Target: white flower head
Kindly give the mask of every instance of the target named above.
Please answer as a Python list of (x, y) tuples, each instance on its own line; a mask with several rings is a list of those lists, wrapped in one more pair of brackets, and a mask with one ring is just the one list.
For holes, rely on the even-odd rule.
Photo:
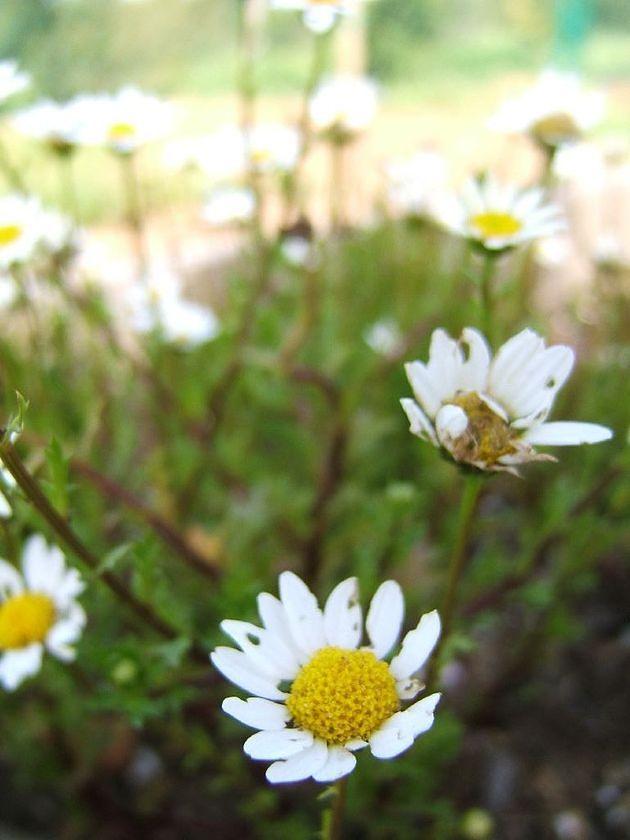
[(172, 106), (161, 99), (133, 87), (126, 87), (112, 95), (81, 96), (75, 103), (76, 107), (82, 109), (82, 139), (85, 144), (102, 145), (119, 154), (129, 154), (152, 142), (163, 139), (171, 128), (173, 116)]
[(245, 159), (245, 169), (248, 159), (252, 168), (259, 173), (274, 172), (290, 172), (296, 165), (300, 151), (301, 141), (299, 131), (294, 127), (278, 123), (263, 123), (253, 127), (249, 133), (241, 137)]
[(404, 600), (400, 586), (392, 580), (382, 583), (372, 600), (365, 623), (369, 645), (362, 647), (363, 625), (357, 578), (349, 578), (338, 585), (328, 597), (323, 611), (304, 582), (292, 572), (283, 572), (279, 579), (280, 598), (264, 592), (257, 599), (262, 628), (244, 621), (226, 620), (220, 627), (241, 648), (217, 647), (210, 656), (214, 665), (229, 680), (252, 696), (245, 700), (232, 696), (223, 701), (223, 711), (258, 731), (244, 742), (244, 752), (253, 759), (273, 761), (265, 773), (271, 783), (294, 782), (311, 778), (319, 782), (331, 782), (350, 773), (356, 764), (355, 751), (368, 746), (375, 758), (390, 759), (410, 748), (416, 738), (431, 728), (440, 694), (433, 694), (402, 708), (424, 688), (416, 675), (424, 667), (440, 635), (440, 620), (436, 610), (423, 616), (415, 628), (404, 637), (400, 652), (388, 662), (384, 660), (398, 641), (404, 618)]
[(322, 82), (313, 95), (309, 104), (309, 113), (312, 126), (315, 130), (334, 142), (342, 143), (350, 141), (368, 128), (375, 118), (378, 99), (376, 83), (367, 77), (343, 75), (330, 78)]
[(366, 343), (374, 352), (386, 357), (391, 355), (400, 347), (403, 337), (398, 323), (392, 318), (380, 320), (374, 323), (364, 331), (363, 337)]
[(77, 570), (66, 568), (64, 555), (59, 548), (48, 546), (41, 534), (29, 537), (24, 546), (21, 575), (9, 562), (0, 559), (0, 684), (9, 692), (18, 687), (22, 681), (38, 672), (41, 666), (44, 650), (64, 662), (73, 661), (75, 654), (73, 646), (78, 640), (86, 623), (85, 612), (76, 599), (85, 587)]
[(208, 194), (202, 210), (202, 219), (213, 227), (220, 227), (246, 224), (253, 219), (256, 208), (256, 196), (251, 188), (235, 186), (218, 186)]
[(0, 61), (0, 103), (25, 89), (30, 83), (30, 76), (26, 73), (20, 71), (16, 62), (12, 60)]
[(546, 203), (544, 191), (538, 188), (521, 189), (512, 185), (501, 184), (492, 178), (467, 180), (460, 196), (450, 202), (441, 202), (436, 214), (436, 219), (452, 232), (464, 237), (488, 251), (498, 252), (507, 250), (525, 242), (553, 235), (564, 230), (566, 226), (560, 209), (555, 205)]
[(556, 460), (550, 456), (537, 453), (534, 446), (560, 446), (602, 442), (612, 437), (612, 430), (597, 424), (578, 422), (546, 422), (556, 395), (569, 376), (574, 362), (573, 349), (563, 345), (546, 346), (543, 338), (528, 328), (507, 341), (492, 358), (490, 349), (483, 335), (472, 327), (464, 329), (459, 343), (439, 328), (432, 335), (428, 363), (417, 361), (406, 364), (405, 368), (415, 399), (405, 398), (400, 401), (410, 423), (410, 432), (442, 449), (457, 462), (484, 471), (507, 471), (515, 473), (518, 465), (536, 460)]
[(512, 134), (526, 133), (544, 147), (554, 149), (567, 142), (574, 142), (600, 122), (604, 112), (604, 97), (600, 92), (588, 91), (583, 88), (579, 76), (549, 69), (542, 72), (535, 84), (525, 91), (517, 98), (506, 102), (490, 122), (490, 126), (496, 130)]
[(8, 269), (26, 263), (41, 253), (57, 253), (72, 244), (72, 225), (66, 217), (56, 212), (44, 209), (38, 199), (17, 194), (0, 197), (0, 269)]
[(340, 17), (355, 13), (363, 0), (271, 0), (271, 9), (294, 11), (295, 10), (303, 12), (304, 23), (309, 29), (317, 34), (322, 34), (329, 31), (333, 27)]
[(90, 123), (88, 110), (84, 105), (80, 97), (67, 103), (59, 103), (48, 100), (39, 102), (16, 113), (12, 119), (12, 124), (16, 130), (45, 144), (53, 151), (63, 155), (71, 152), (84, 140), (84, 133), (88, 128)]
[(192, 349), (217, 337), (220, 329), (219, 321), (212, 309), (182, 297), (178, 281), (169, 275), (153, 275), (130, 287), (127, 293), (127, 301), (133, 329), (141, 334), (156, 332), (160, 333), (166, 342), (176, 345), (184, 349)]
[(386, 168), (386, 175), (388, 182), (388, 202), (393, 211), (405, 216), (418, 218), (436, 214), (447, 189), (448, 179), (448, 167), (446, 159), (438, 151), (424, 150), (416, 153), (410, 158), (391, 161)]

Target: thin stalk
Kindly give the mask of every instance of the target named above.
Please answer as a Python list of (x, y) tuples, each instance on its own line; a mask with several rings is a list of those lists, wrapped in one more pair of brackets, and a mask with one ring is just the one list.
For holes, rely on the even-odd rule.
[(339, 233), (343, 228), (345, 221), (344, 206), (344, 181), (345, 145), (331, 140), (330, 147), (331, 172), (330, 189), (330, 220), (332, 233)]
[(138, 274), (141, 279), (147, 278), (148, 261), (146, 249), (144, 223), (139, 180), (136, 164), (135, 153), (119, 154), (120, 165), (126, 206), (127, 221), (132, 237), (136, 255)]
[(58, 156), (60, 175), (60, 185), (62, 201), (67, 211), (71, 216), (76, 225), (80, 225), (81, 221), (81, 216), (74, 167), (74, 154), (71, 152)]
[(348, 776), (345, 776), (334, 785), (334, 799), (331, 808), (326, 810), (323, 815), (322, 826), (322, 836), (323, 840), (341, 840), (342, 836), (342, 828), (347, 798)]
[[(98, 559), (83, 543), (75, 533), (66, 520), (51, 504), (35, 480), (30, 474), (24, 465), (14, 446), (6, 440), (1, 440), (0, 445), (0, 457), (28, 500), (42, 517), (65, 546), (91, 570), (97, 571), (100, 564)], [(150, 605), (133, 594), (124, 582), (110, 572), (106, 571), (100, 574), (100, 578), (120, 601), (133, 611), (140, 619), (162, 637), (170, 640), (179, 638), (180, 633), (156, 613)], [(191, 657), (197, 662), (207, 663), (207, 656), (201, 648), (194, 646), (190, 649)]]
[(17, 168), (13, 164), (11, 160), (4, 141), (0, 137), (0, 169), (4, 174), (11, 188), (18, 192), (26, 194), (27, 190), (25, 182)]
[(475, 511), (482, 487), (483, 478), (476, 475), (470, 475), (466, 479), (461, 500), (456, 531), (448, 571), (447, 585), (440, 611), (442, 630), (440, 638), (432, 656), (426, 679), (427, 684), (431, 687), (437, 676), (436, 670), (438, 666), (439, 655), (450, 633), (457, 603), (458, 593), (467, 558)]
[(497, 257), (488, 251), (484, 256), (484, 262), (480, 280), (482, 330), (491, 346), (493, 345), (495, 338), (494, 332), (495, 328), (495, 309), (494, 290), (493, 286), (497, 261)]

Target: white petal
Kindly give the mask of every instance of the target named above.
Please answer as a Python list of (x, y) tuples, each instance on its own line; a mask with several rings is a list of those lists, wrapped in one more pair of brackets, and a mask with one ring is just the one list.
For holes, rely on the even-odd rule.
[(24, 588), (23, 579), (15, 568), (5, 560), (0, 559), (0, 598), (15, 595), (21, 593)]
[(544, 341), (538, 334), (529, 329), (525, 329), (505, 342), (499, 350), (491, 364), (489, 374), (489, 391), (501, 400), (500, 394), (497, 390), (497, 386), (499, 387), (512, 376), (537, 353), (544, 348)]
[(396, 713), (383, 724), (370, 738), (370, 748), (372, 753), (376, 758), (385, 759), (393, 758), (409, 748), (417, 737), (430, 729), (434, 720), (434, 712), (441, 694), (434, 694), (419, 701), (404, 711)]
[(328, 757), (328, 746), (322, 741), (316, 740), (311, 746), (285, 761), (279, 761), (272, 764), (266, 771), (266, 778), (273, 783), (289, 783), (307, 779), (320, 770), (326, 762)]
[(223, 711), (240, 722), (255, 729), (270, 731), (284, 729), (291, 716), (286, 706), (261, 698), (249, 697), (246, 701), (236, 697), (229, 697), (224, 699), (222, 706)]
[(420, 691), (424, 688), (424, 685), (420, 679), (410, 677), (404, 680), (397, 681), (396, 686), (397, 693), (400, 699), (409, 700), (415, 698)]
[(281, 601), (286, 613), (292, 636), (299, 648), (306, 652), (309, 656), (326, 645), (323, 616), (316, 599), (304, 582), (295, 574), (291, 572), (284, 572), (280, 575), (279, 582)]
[(404, 599), (401, 587), (396, 581), (390, 580), (382, 583), (372, 598), (366, 621), (366, 628), (375, 656), (380, 659), (386, 656), (398, 640), (404, 619)]
[(459, 438), (467, 429), (469, 422), (466, 412), (460, 407), (456, 405), (447, 404), (440, 409), (436, 417), (436, 428), (439, 441), (446, 446)]
[(6, 651), (0, 658), (0, 683), (6, 690), (11, 691), (15, 689), (27, 678), (37, 673), (41, 668), (43, 649), (42, 644), (36, 643), (20, 649)]
[(47, 635), (45, 643), (48, 650), (61, 661), (72, 661), (75, 656), (75, 651), (71, 646), (78, 641), (86, 622), (86, 613), (79, 604), (74, 604), (65, 617), (55, 623)]
[(239, 687), (252, 694), (271, 700), (284, 700), (288, 695), (278, 689), (274, 682), (266, 677), (253, 667), (252, 663), (244, 653), (227, 647), (218, 647), (211, 653), (211, 660), (215, 667), (229, 680)]
[(368, 746), (368, 742), (365, 741), (359, 738), (350, 741), (343, 745), (346, 750), (353, 751), (357, 751), (362, 749)]
[(283, 730), (257, 732), (246, 740), (243, 747), (245, 753), (254, 760), (272, 760), (285, 759), (302, 752), (313, 744), (313, 737), (312, 733), (297, 729), (281, 729)]
[(456, 392), (462, 376), (462, 370), (464, 361), (463, 356), (459, 343), (454, 339), (443, 329), (437, 329), (432, 333), (429, 355), (429, 362), (427, 369), (431, 377), (436, 392), (441, 402), (452, 397)]
[(549, 411), (556, 395), (570, 374), (574, 361), (574, 354), (571, 348), (561, 345), (557, 345), (547, 349), (533, 358), (503, 385), (504, 397), (503, 401), (513, 417), (522, 417), (543, 410)]
[(468, 347), (468, 357), (462, 366), (457, 387), (465, 391), (482, 391), (486, 388), (491, 360), (490, 348), (484, 336), (476, 329), (468, 327), (463, 330), (461, 342)]
[(4, 493), (0, 492), (0, 518), (10, 518), (12, 514), (12, 509), (10, 504)]
[(408, 380), (412, 388), (415, 398), (425, 411), (429, 418), (433, 419), (439, 409), (442, 402), (441, 393), (438, 384), (423, 363), (419, 361), (416, 361), (405, 364), (405, 369)]
[(22, 564), (25, 580), (29, 590), (53, 595), (61, 583), (65, 567), (64, 554), (56, 547), (49, 547), (42, 535), (36, 534), (27, 539), (24, 546)]
[(410, 425), (410, 432), (424, 440), (428, 440), (437, 446), (438, 441), (432, 424), (421, 408), (413, 399), (408, 398), (404, 398), (400, 400), (402, 407), (408, 418)]
[(294, 679), (299, 669), (299, 664), (292, 652), (281, 639), (271, 632), (244, 621), (224, 620), (221, 624), (221, 629), (235, 641), (259, 671), (275, 682)]
[(438, 612), (435, 610), (422, 616), (416, 628), (408, 633), (403, 640), (401, 652), (390, 662), (390, 671), (397, 680), (403, 680), (415, 673), (424, 665), (440, 636), (441, 624)]
[(314, 780), (318, 782), (332, 782), (349, 774), (354, 768), (356, 764), (356, 759), (354, 755), (342, 746), (333, 746), (328, 748), (328, 758), (325, 764), (317, 771), (313, 775)]
[(405, 718), (406, 725), (409, 726), (415, 737), (417, 737), (430, 729), (433, 723), (435, 710), (441, 698), (441, 693), (434, 693), (416, 702), (401, 713)]
[(260, 618), (265, 628), (281, 639), (292, 652), (299, 661), (303, 661), (306, 652), (300, 652), (292, 637), (286, 612), (280, 600), (271, 594), (263, 592), (259, 594), (257, 601)]
[(340, 583), (334, 588), (326, 602), (324, 613), (324, 626), (327, 640), (330, 645), (348, 649), (356, 649), (361, 641), (362, 631), (362, 610), (358, 601), (359, 597), (358, 581), (355, 576)]
[(592, 444), (608, 440), (614, 435), (608, 427), (597, 424), (565, 421), (544, 423), (534, 427), (527, 431), (523, 437), (526, 442), (533, 445), (553, 445), (558, 446), (569, 445)]

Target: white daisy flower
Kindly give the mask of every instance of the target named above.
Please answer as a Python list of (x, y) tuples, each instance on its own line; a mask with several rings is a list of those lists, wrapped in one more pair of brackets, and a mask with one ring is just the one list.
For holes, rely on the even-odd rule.
[(64, 216), (58, 212), (44, 209), (37, 198), (24, 196), (20, 194), (12, 194), (0, 198), (0, 269), (7, 269), (25, 263), (42, 253), (54, 254), (72, 246), (74, 233), (71, 222)]
[(560, 208), (552, 204), (545, 203), (545, 192), (539, 188), (521, 189), (512, 185), (501, 184), (492, 178), (471, 179), (465, 184), (460, 196), (449, 202), (442, 201), (436, 213), (436, 219), (452, 232), (466, 238), (488, 251), (497, 252), (512, 248), (522, 243), (561, 232), (566, 227)]
[(0, 61), (0, 103), (17, 93), (25, 89), (30, 83), (30, 76), (23, 72), (19, 71), (17, 62), (10, 60)]
[(526, 133), (546, 148), (554, 149), (565, 143), (577, 140), (601, 121), (604, 111), (604, 97), (600, 92), (585, 91), (578, 76), (572, 73), (563, 73), (550, 69), (542, 72), (536, 83), (517, 98), (506, 102), (490, 122), (491, 128), (508, 133)]
[(388, 204), (398, 214), (411, 217), (422, 217), (436, 214), (447, 189), (448, 179), (448, 166), (445, 157), (436, 151), (427, 150), (417, 152), (410, 158), (391, 161), (386, 168), (386, 174), (388, 181)]
[(508, 471), (516, 474), (516, 465), (536, 460), (557, 460), (551, 456), (537, 453), (534, 446), (560, 446), (602, 442), (612, 437), (611, 430), (601, 425), (579, 422), (546, 422), (556, 395), (568, 377), (574, 364), (574, 353), (568, 346), (557, 345), (546, 348), (543, 338), (528, 328), (507, 341), (492, 358), (490, 349), (483, 335), (472, 327), (464, 329), (459, 343), (439, 328), (432, 334), (428, 364), (418, 361), (407, 363), (405, 368), (415, 399), (403, 398), (401, 404), (410, 422), (410, 432), (446, 451), (455, 461), (486, 471)]
[(343, 143), (351, 140), (368, 128), (375, 118), (378, 98), (376, 84), (370, 78), (346, 75), (331, 78), (322, 82), (313, 95), (309, 104), (310, 121), (314, 129), (334, 142)]
[(16, 113), (12, 119), (12, 125), (19, 133), (33, 138), (47, 145), (51, 150), (60, 154), (66, 154), (71, 152), (83, 141), (85, 125), (87, 118), (87, 110), (81, 105), (81, 100), (77, 99), (66, 103), (59, 103), (48, 100), (37, 103)]
[(139, 333), (144, 334), (156, 331), (162, 334), (165, 341), (179, 346), (184, 349), (192, 349), (215, 338), (219, 333), (220, 325), (216, 314), (209, 308), (195, 302), (184, 299), (181, 295), (179, 284), (175, 279), (169, 276), (153, 276), (131, 286), (126, 294), (133, 329)]
[(119, 154), (129, 154), (149, 143), (162, 139), (168, 132), (171, 126), (173, 115), (171, 106), (156, 96), (145, 93), (134, 87), (125, 87), (115, 94), (111, 95), (84, 96), (75, 101), (76, 108), (83, 110), (82, 125), (83, 142), (94, 145), (102, 145)]
[(9, 692), (18, 687), (23, 680), (39, 671), (45, 649), (61, 661), (68, 662), (74, 659), (75, 652), (72, 646), (78, 641), (86, 621), (85, 611), (75, 599), (85, 587), (77, 570), (66, 567), (63, 553), (56, 547), (49, 547), (41, 535), (33, 535), (25, 542), (22, 561), (22, 574), (4, 560), (0, 560), (0, 684)]
[(433, 694), (403, 708), (406, 702), (414, 699), (423, 686), (416, 675), (423, 668), (440, 635), (440, 620), (436, 610), (423, 616), (403, 640), (401, 650), (389, 663), (384, 661), (399, 639), (404, 617), (404, 598), (399, 584), (390, 580), (381, 585), (374, 596), (365, 621), (369, 645), (360, 648), (363, 626), (357, 578), (349, 578), (338, 585), (330, 595), (323, 610), (302, 579), (290, 571), (279, 576), (280, 599), (264, 592), (257, 597), (262, 628), (244, 621), (225, 620), (220, 627), (241, 648), (217, 647), (211, 655), (212, 663), (229, 680), (252, 696), (245, 700), (233, 696), (224, 700), (222, 707), (227, 714), (258, 731), (244, 742), (244, 750), (252, 759), (273, 761), (265, 773), (271, 783), (293, 782), (311, 778), (319, 782), (331, 782), (350, 773), (356, 764), (355, 751), (368, 746), (375, 758), (390, 759), (410, 748), (416, 738), (431, 728), (440, 694)]
[(302, 11), (305, 25), (314, 32), (320, 34), (329, 31), (335, 24), (340, 16), (350, 15), (356, 12), (361, 3), (366, 0), (271, 0), (271, 8), (279, 10)]
[(240, 141), (243, 145), (244, 162), (246, 168), (248, 159), (255, 171), (261, 174), (268, 172), (290, 172), (296, 165), (300, 151), (301, 143), (299, 131), (294, 127), (276, 123), (255, 125), (246, 137), (240, 132)]
[(207, 197), (202, 210), (202, 219), (213, 227), (219, 227), (245, 224), (253, 219), (256, 208), (256, 197), (253, 191), (247, 187), (229, 186), (220, 186), (212, 190)]

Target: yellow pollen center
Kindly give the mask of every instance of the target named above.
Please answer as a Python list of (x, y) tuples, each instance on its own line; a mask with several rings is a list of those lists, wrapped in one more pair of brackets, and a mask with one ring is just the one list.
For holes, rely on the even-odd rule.
[(550, 146), (554, 146), (563, 141), (576, 138), (580, 135), (580, 131), (572, 117), (567, 114), (561, 113), (557, 113), (548, 116), (537, 121), (531, 128), (531, 134), (540, 142)]
[(499, 237), (512, 236), (518, 233), (522, 228), (522, 223), (509, 213), (489, 211), (475, 215), (470, 220), (470, 225), (485, 239), (489, 239)]
[(28, 592), (13, 596), (0, 605), (0, 650), (8, 650), (21, 648), (37, 642), (43, 641), (54, 622), (56, 613), (54, 604), (50, 597), (39, 593)]
[(400, 708), (395, 680), (385, 662), (379, 660), (369, 651), (351, 651), (329, 646), (317, 652), (314, 656), (300, 671), (293, 684), (286, 704), (297, 726), (311, 732), (317, 737), (330, 744), (344, 744), (356, 739), (367, 740), (379, 726)]
[(481, 462), (491, 465), (496, 463), (502, 456), (515, 452), (514, 442), (515, 436), (513, 431), (505, 420), (491, 409), (476, 392), (469, 392), (456, 397), (451, 402), (464, 410), (468, 419), (468, 426), (462, 436), (455, 442), (453, 454), (457, 460), (469, 463)]
[(18, 239), (22, 232), (22, 228), (17, 225), (0, 225), (0, 246), (5, 246), (11, 244)]
[(135, 126), (129, 123), (120, 122), (111, 125), (108, 132), (109, 139), (114, 142), (127, 140), (133, 138), (137, 132)]

